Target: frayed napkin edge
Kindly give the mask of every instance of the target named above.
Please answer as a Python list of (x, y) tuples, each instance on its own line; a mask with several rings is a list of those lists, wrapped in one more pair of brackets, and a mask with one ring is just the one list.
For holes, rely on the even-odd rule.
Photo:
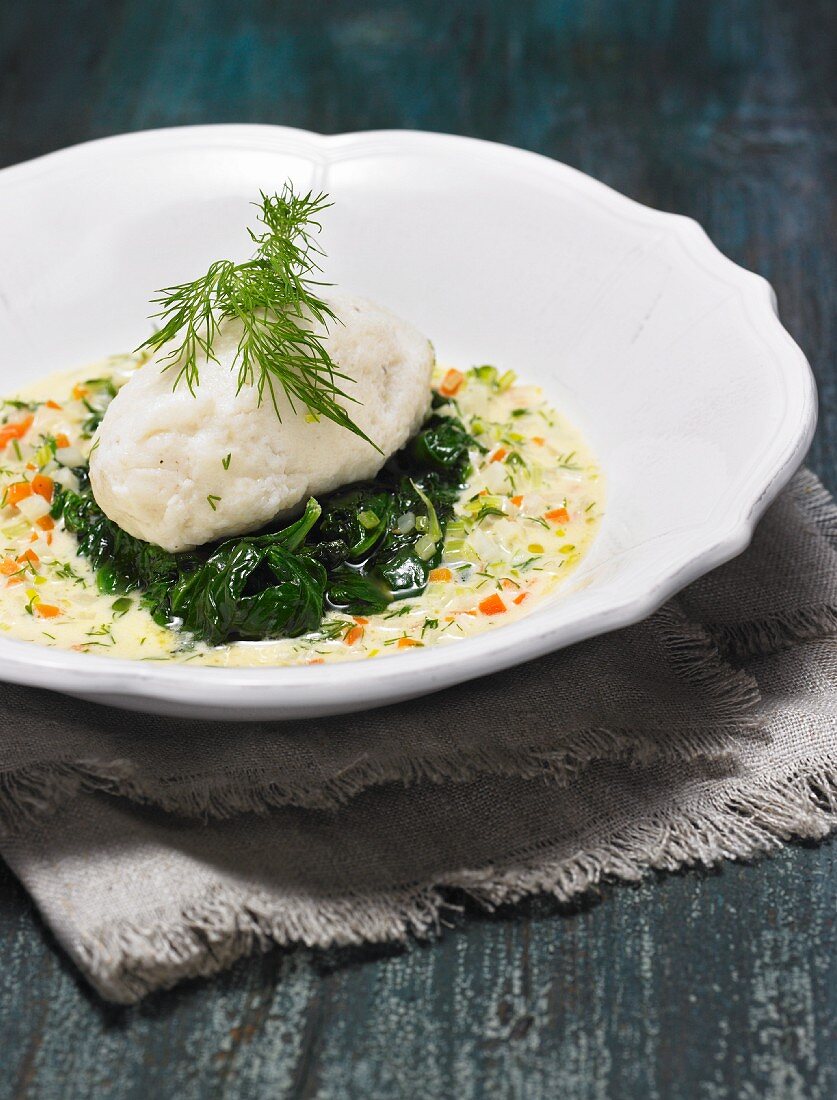
[[(755, 657), (765, 656), (782, 651), (796, 644), (837, 633), (837, 604), (827, 603), (800, 607), (793, 611), (735, 624), (706, 624), (706, 629), (724, 657), (736, 664)], [(837, 551), (837, 503), (814, 472), (804, 467), (796, 473), (786, 489), (815, 530), (833, 549)]]
[(488, 742), (484, 748), (472, 745), (419, 757), (401, 756), (382, 762), (363, 756), (337, 773), (308, 784), (265, 775), (261, 769), (240, 769), (223, 778), (196, 774), (144, 777), (135, 763), (127, 759), (54, 759), (0, 771), (0, 838), (15, 835), (82, 794), (104, 792), (180, 816), (224, 819), (251, 812), (262, 813), (290, 804), (305, 809), (336, 809), (372, 786), (395, 782), (408, 786), (424, 781), (439, 783), (469, 782), (480, 775), (536, 777), (565, 786), (584, 768), (603, 758), (644, 765), (654, 760), (725, 759), (745, 738), (759, 739), (761, 695), (753, 676), (726, 663), (707, 630), (687, 618), (674, 600), (653, 613), (665, 635), (671, 668), (722, 709), (726, 719), (709, 728), (655, 726), (644, 729), (595, 727), (583, 730), (549, 731), (549, 745), (533, 743), (512, 748)]
[(659, 761), (707, 759), (723, 761), (731, 758), (744, 740), (759, 741), (766, 737), (759, 725), (761, 714), (754, 709), (749, 719), (708, 730), (656, 730), (645, 732), (596, 728), (568, 736), (566, 743), (554, 748), (534, 747), (498, 750), (495, 744), (483, 750), (474, 747), (437, 754), (423, 759), (399, 758), (383, 764), (365, 757), (318, 784), (290, 784), (266, 779), (258, 769), (240, 770), (221, 781), (216, 777), (185, 776), (162, 784), (157, 779), (144, 781), (129, 760), (52, 762), (0, 774), (0, 838), (15, 836), (83, 794), (103, 793), (123, 798), (136, 804), (152, 806), (181, 818), (228, 819), (247, 813), (264, 814), (287, 805), (312, 810), (336, 810), (371, 787), (393, 783), (409, 787), (425, 781), (440, 784), (469, 783), (480, 776), (540, 778), (559, 787), (569, 785), (582, 770), (604, 759), (637, 766)]
[(446, 892), (457, 889), (488, 910), (541, 893), (567, 903), (606, 882), (637, 882), (654, 871), (671, 871), (700, 865), (710, 867), (724, 860), (746, 861), (770, 853), (792, 839), (822, 839), (837, 827), (837, 752), (820, 761), (806, 761), (781, 778), (730, 779), (709, 796), (704, 788), (699, 807), (665, 806), (648, 818), (566, 858), (552, 859), (548, 850), (526, 854), (518, 865), (465, 869), (385, 894), (338, 897), (289, 897), (278, 904), (266, 896), (219, 886), (180, 910), (167, 926), (162, 919), (157, 927), (125, 921), (101, 929), (97, 935), (65, 946), (103, 999), (122, 1004), (134, 1004), (153, 991), (169, 988), (186, 979), (212, 976), (255, 950), (294, 945), (318, 948), (425, 939), (441, 933), (443, 912), (456, 909)]

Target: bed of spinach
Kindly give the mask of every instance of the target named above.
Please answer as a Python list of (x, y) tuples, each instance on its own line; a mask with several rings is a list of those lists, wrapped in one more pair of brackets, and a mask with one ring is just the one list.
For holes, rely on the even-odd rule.
[[(302, 515), (288, 526), (255, 535), (238, 537), (177, 555), (128, 535), (105, 516), (96, 504), (84, 469), (74, 471), (79, 479), (78, 492), (57, 486), (51, 514), (78, 537), (78, 553), (88, 558), (97, 570), (98, 587), (106, 593), (140, 592), (142, 602), (160, 625), (175, 625), (211, 645), (233, 640), (290, 637), (317, 630), (328, 610), (338, 610), (354, 616), (381, 612), (391, 601), (420, 594), (440, 559), (446, 523), (469, 472), (469, 449), (478, 446), (458, 419), (433, 413), (418, 434), (384, 466), (378, 476), (317, 500), (309, 500)], [(405, 530), (400, 518), (412, 513), (418, 525)]]

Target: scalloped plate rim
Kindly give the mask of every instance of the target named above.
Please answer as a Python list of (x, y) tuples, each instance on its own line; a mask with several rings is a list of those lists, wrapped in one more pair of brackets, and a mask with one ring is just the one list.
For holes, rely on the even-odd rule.
[[(766, 279), (738, 265), (719, 251), (696, 220), (645, 206), (572, 167), (536, 153), (480, 139), (412, 130), (371, 130), (328, 135), (282, 126), (228, 123), (140, 131), (94, 139), (0, 170), (0, 189), (36, 173), (69, 167), (80, 158), (106, 156), (124, 146), (240, 145), (251, 149), (257, 141), (274, 151), (291, 151), (323, 166), (385, 152), (398, 156), (398, 146), (471, 147), (473, 152), (509, 160), (547, 174), (556, 174), (624, 218), (662, 226), (682, 244), (688, 257), (709, 276), (736, 289), (749, 323), (758, 317), (760, 335), (774, 349), (784, 383), (796, 382), (798, 422), (788, 428), (783, 457), (733, 496), (725, 519), (695, 525), (708, 528), (705, 545), (665, 568), (659, 563), (656, 580), (619, 601), (554, 626), (529, 618), (448, 647), (432, 647), (371, 662), (348, 662), (316, 667), (242, 668), (203, 668), (180, 665), (163, 666), (75, 653), (0, 637), (0, 680), (40, 687), (123, 708), (224, 720), (290, 719), (356, 711), (408, 699), (518, 664), (602, 633), (626, 627), (645, 618), (686, 585), (741, 553), (748, 545), (759, 518), (802, 463), (816, 426), (816, 389), (808, 361), (779, 320), (775, 292)], [(417, 687), (402, 685), (406, 659)], [(317, 687), (317, 702), (305, 698)], [(244, 706), (240, 692), (249, 693)]]

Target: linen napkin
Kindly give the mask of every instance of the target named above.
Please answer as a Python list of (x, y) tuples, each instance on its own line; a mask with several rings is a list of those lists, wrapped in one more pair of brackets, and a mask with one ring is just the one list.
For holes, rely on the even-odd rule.
[(837, 823), (837, 509), (815, 477), (803, 470), (766, 514), (747, 553), (695, 584), (643, 623), (458, 688), (365, 714), (284, 724), (224, 725), (148, 718), (8, 685), (0, 697), (0, 849), (86, 977), (108, 999), (127, 1003), (188, 976), (211, 974), (253, 949), (299, 942), (317, 947), (433, 934), (455, 888), (491, 906), (542, 890), (566, 900), (606, 878), (636, 879), (650, 869), (751, 857), (793, 837), (822, 837)]

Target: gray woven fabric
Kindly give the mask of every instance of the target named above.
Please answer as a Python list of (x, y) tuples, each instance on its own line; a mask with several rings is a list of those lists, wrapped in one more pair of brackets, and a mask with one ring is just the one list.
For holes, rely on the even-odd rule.
[(72, 957), (103, 997), (127, 1003), (188, 976), (215, 972), (252, 949), (294, 942), (323, 946), (428, 934), (436, 929), (450, 887), (462, 889), (489, 905), (543, 890), (565, 900), (605, 878), (635, 879), (648, 870), (754, 856), (794, 836), (819, 838), (837, 823), (837, 510), (814, 477), (803, 471), (768, 512), (748, 553), (699, 582), (642, 624), (445, 693), (362, 715), (281, 725), (225, 726), (138, 717), (31, 690), (5, 687), (0, 704), (0, 849)]

